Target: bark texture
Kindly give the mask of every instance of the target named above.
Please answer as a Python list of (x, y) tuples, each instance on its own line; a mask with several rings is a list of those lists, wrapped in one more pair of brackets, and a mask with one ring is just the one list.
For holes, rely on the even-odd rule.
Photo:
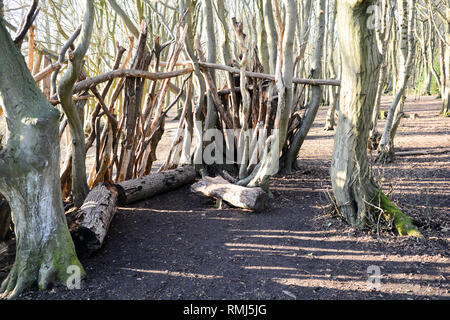
[(193, 183), (195, 181), (196, 173), (193, 166), (186, 166), (175, 169), (161, 172), (142, 177), (142, 178), (125, 181), (118, 183), (119, 186), (123, 188), (125, 197), (123, 201), (124, 204), (128, 204), (150, 198), (156, 195), (173, 190), (187, 184)]
[(10, 204), (17, 242), (15, 262), (8, 276), (1, 285), (0, 292), (4, 297), (13, 298), (37, 282), (42, 290), (52, 282), (65, 283), (69, 276), (66, 269), (70, 266), (77, 266), (83, 276), (84, 271), (76, 255), (74, 246), (68, 230), (63, 208), (59, 176), (60, 151), (58, 141), (58, 123), (59, 113), (50, 104), (36, 85), (21, 54), (13, 43), (9, 34), (0, 19), (0, 89), (8, 121), (8, 140), (6, 146), (0, 153), (0, 191)]
[(381, 57), (376, 44), (374, 30), (368, 29), (366, 21), (367, 17), (366, 13), (369, 6), (374, 5), (377, 1), (360, 1), (347, 0), (338, 2), (338, 35), (340, 50), (342, 57), (342, 81), (339, 119), (335, 138), (331, 169), (331, 178), (334, 196), (339, 211), (347, 222), (354, 226), (362, 228), (374, 222), (379, 214), (377, 210), (381, 209), (384, 214), (386, 220), (393, 219), (394, 225), (400, 235), (410, 235), (420, 237), (420, 234), (409, 218), (402, 211), (395, 207), (381, 191), (373, 179), (370, 171), (366, 147), (370, 126), (370, 120), (374, 105), (377, 89)]
[(104, 183), (98, 185), (91, 190), (70, 226), (70, 232), (74, 241), (78, 254), (91, 254), (96, 251), (102, 246), (112, 220), (116, 212), (119, 196), (119, 192), (116, 187)]

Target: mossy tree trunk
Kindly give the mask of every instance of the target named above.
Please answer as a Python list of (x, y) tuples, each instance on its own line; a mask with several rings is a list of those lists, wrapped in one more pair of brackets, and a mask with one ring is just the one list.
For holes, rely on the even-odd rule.
[(8, 140), (6, 146), (0, 153), (0, 191), (10, 203), (16, 238), (16, 260), (8, 276), (1, 285), (0, 292), (4, 297), (13, 298), (37, 282), (42, 290), (52, 282), (65, 282), (69, 276), (66, 269), (72, 265), (78, 266), (83, 275), (84, 272), (76, 255), (73, 243), (68, 230), (63, 208), (59, 175), (60, 166), (59, 162), (60, 156), (58, 125), (59, 112), (50, 105), (45, 97), (36, 85), (21, 54), (14, 44), (2, 21), (0, 21), (0, 90), (8, 125)]
[(371, 173), (366, 149), (370, 126), (370, 122), (376, 95), (381, 59), (376, 43), (375, 30), (368, 29), (367, 22), (368, 15), (367, 10), (369, 6), (377, 4), (375, 0), (360, 1), (354, 0), (344, 0), (338, 2), (338, 35), (340, 50), (342, 57), (342, 82), (339, 114), (331, 167), (331, 177), (334, 196), (339, 210), (345, 220), (351, 225), (362, 228), (366, 226), (377, 217), (374, 213), (382, 200), (382, 208), (388, 217), (395, 217), (394, 224), (400, 234), (410, 234), (417, 231), (412, 224), (405, 226), (406, 216), (387, 199), (373, 179)]

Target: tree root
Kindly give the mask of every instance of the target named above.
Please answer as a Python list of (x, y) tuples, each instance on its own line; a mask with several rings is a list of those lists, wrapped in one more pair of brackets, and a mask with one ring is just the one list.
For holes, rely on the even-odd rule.
[(395, 158), (395, 154), (393, 148), (386, 147), (380, 149), (377, 156), (375, 160), (375, 162), (383, 164), (390, 163), (392, 163), (393, 162)]
[[(79, 267), (80, 281), (86, 274), (76, 255), (74, 247), (69, 245), (64, 236), (58, 239), (54, 238), (41, 250), (38, 249), (28, 250), (17, 248), (16, 256), (16, 260), (9, 274), (0, 287), (0, 298), (7, 299), (15, 299), (24, 291), (30, 288), (37, 283), (40, 290), (46, 290), (51, 283), (59, 283), (67, 286), (67, 281), (72, 274), (69, 271), (69, 267)], [(70, 237), (68, 230), (66, 236)]]
[(384, 210), (383, 215), (385, 220), (389, 222), (392, 221), (395, 228), (399, 235), (404, 236), (410, 236), (422, 239), (423, 237), (419, 230), (417, 228), (412, 222), (411, 218), (410, 218), (393, 204), (384, 193), (380, 190), (375, 198), (379, 200), (380, 208)]
[(12, 299), (16, 298), (22, 292), (26, 289), (32, 286), (33, 282), (33, 276), (30, 271), (20, 271), (21, 267), (20, 264), (14, 264), (14, 265), (6, 279), (3, 282), (0, 288), (0, 298)]

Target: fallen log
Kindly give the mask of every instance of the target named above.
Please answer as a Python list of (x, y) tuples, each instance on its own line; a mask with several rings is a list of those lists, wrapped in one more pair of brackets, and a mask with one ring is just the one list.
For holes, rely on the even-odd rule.
[(235, 207), (242, 208), (254, 211), (260, 211), (264, 209), (268, 198), (267, 193), (263, 191), (263, 189), (259, 187), (254, 188), (250, 188), (237, 185), (231, 183), (219, 176), (217, 177), (206, 177), (191, 186), (191, 191), (198, 193), (224, 201)]
[(119, 186), (123, 189), (123, 199), (119, 204), (128, 204), (147, 199), (156, 195), (176, 189), (186, 184), (190, 184), (195, 181), (196, 173), (194, 166), (184, 166), (175, 169), (152, 174), (136, 179), (124, 181), (117, 184)]
[(82, 255), (87, 254), (89, 255), (101, 248), (103, 243), (111, 222), (116, 212), (119, 196), (119, 190), (113, 185), (103, 183), (98, 185), (93, 189), (89, 193), (81, 208), (73, 213), (68, 215), (69, 229), (78, 254)]
[(395, 152), (395, 156), (402, 156), (421, 155), (425, 155), (440, 154), (450, 152), (450, 149), (439, 149), (437, 150), (421, 150), (403, 151)]
[(118, 205), (123, 205), (146, 199), (155, 195), (169, 191), (195, 181), (196, 172), (193, 166), (186, 166), (184, 167), (175, 169), (154, 174), (137, 179), (125, 181), (114, 185), (103, 183), (98, 185), (91, 190), (80, 209), (76, 209), (66, 214), (70, 232), (78, 254), (81, 255), (90, 255), (101, 248)]

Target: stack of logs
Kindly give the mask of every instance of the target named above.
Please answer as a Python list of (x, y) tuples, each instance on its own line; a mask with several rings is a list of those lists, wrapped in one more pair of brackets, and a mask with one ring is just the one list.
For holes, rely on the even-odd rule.
[[(78, 253), (82, 255), (91, 254), (99, 249), (102, 245), (118, 205), (128, 205), (178, 188), (184, 185), (194, 183), (196, 176), (196, 172), (193, 166), (185, 166), (176, 169), (156, 173), (142, 178), (124, 181), (117, 184), (99, 184), (91, 191), (80, 209), (68, 214), (69, 228)], [(220, 177), (206, 177), (191, 186), (192, 191), (226, 202), (235, 207), (256, 211), (263, 210), (268, 198), (267, 194), (260, 188), (249, 188), (236, 185)]]
[[(260, 211), (264, 209), (268, 196), (261, 188), (250, 188), (239, 186), (229, 182), (221, 177), (205, 177), (193, 185), (196, 178), (196, 172), (193, 166), (185, 166), (179, 168), (149, 175), (142, 178), (124, 181), (117, 184), (100, 183), (89, 193), (81, 208), (75, 208), (69, 211), (66, 215), (70, 231), (78, 254), (84, 256), (92, 254), (102, 246), (109, 228), (118, 206), (131, 204), (178, 188), (187, 184), (192, 184), (191, 190), (230, 204), (235, 207), (256, 211)], [(5, 199), (0, 194), (0, 242), (6, 240), (11, 221), (10, 209)]]

